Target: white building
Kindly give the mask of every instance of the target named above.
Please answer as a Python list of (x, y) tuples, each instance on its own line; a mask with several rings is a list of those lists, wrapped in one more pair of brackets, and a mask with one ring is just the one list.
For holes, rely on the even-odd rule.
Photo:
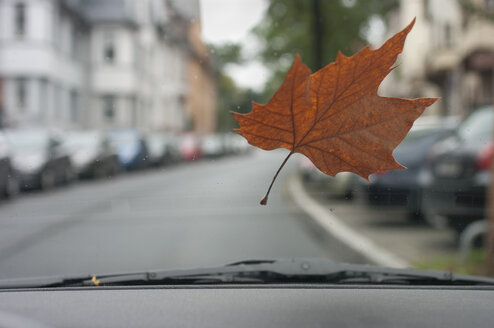
[(87, 105), (89, 76), (88, 72), (89, 28), (78, 11), (67, 3), (47, 0), (0, 0), (0, 76), (2, 80), (3, 101), (2, 108), (3, 118), (8, 124), (41, 122), (48, 125), (62, 123), (66, 126), (84, 120), (81, 110)]
[(164, 0), (0, 0), (0, 68), (3, 120), (7, 125), (30, 124), (42, 124), (47, 126), (107, 128), (116, 127), (137, 127), (147, 130), (182, 130), (184, 123), (183, 97), (186, 91), (186, 55), (182, 47), (176, 47), (166, 34), (168, 2)]

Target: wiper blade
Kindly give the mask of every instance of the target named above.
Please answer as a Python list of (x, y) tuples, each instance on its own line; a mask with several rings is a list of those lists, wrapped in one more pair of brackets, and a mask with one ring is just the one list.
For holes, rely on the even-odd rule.
[(40, 277), (32, 278), (22, 278), (4, 279), (0, 280), (0, 289), (21, 288), (31, 288), (54, 287), (71, 286), (82, 285), (84, 281), (90, 281), (94, 277), (90, 275), (84, 275), (80, 276), (71, 277), (57, 276)]
[(425, 270), (385, 268), (377, 266), (341, 263), (325, 259), (317, 259), (303, 258), (301, 259), (253, 260), (232, 263), (225, 266), (187, 270), (167, 270), (119, 274), (97, 275), (98, 276), (88, 275), (77, 277), (55, 277), (49, 278), (0, 281), (0, 288), (39, 287), (96, 286), (151, 285), (219, 284), (264, 284), (287, 283), (340, 284), (389, 284), (412, 285), (490, 285), (494, 286), (494, 279), (489, 278), (451, 274), (450, 272)]
[[(264, 284), (281, 283), (315, 283), (338, 284), (397, 284), (420, 285), (494, 285), (494, 279), (470, 276), (456, 275), (449, 272), (426, 270), (385, 268), (377, 266), (342, 263), (324, 259), (301, 258), (303, 259), (251, 260), (232, 263), (225, 266), (188, 270), (156, 271), (147, 273), (145, 278), (141, 276), (134, 277), (132, 283), (157, 284), (206, 284), (229, 283), (260, 283)], [(124, 282), (125, 276), (100, 277), (100, 284), (116, 284)]]
[(302, 258), (300, 259), (260, 260), (236, 262), (226, 266), (247, 266), (252, 270), (261, 271), (264, 267), (265, 272), (270, 272), (272, 278), (281, 277), (286, 280), (304, 280), (311, 282), (334, 283), (385, 283), (412, 284), (423, 285), (427, 284), (440, 285), (494, 285), (494, 279), (485, 277), (452, 274), (451, 272), (433, 270), (401, 269), (383, 267), (371, 265), (352, 264), (337, 262), (325, 259)]
[[(252, 277), (241, 277), (236, 274), (228, 275), (218, 271), (214, 272), (191, 272), (191, 270), (181, 270), (179, 274), (178, 271), (168, 271), (164, 276), (162, 271), (156, 271), (132, 273), (97, 275), (86, 275), (67, 277), (63, 276), (59, 276), (32, 278), (6, 279), (0, 280), (0, 289), (33, 288), (74, 287), (107, 286), (148, 285), (163, 285), (168, 284), (172, 285), (195, 284), (210, 284), (233, 283), (263, 283), (262, 280)], [(194, 271), (204, 271), (202, 269)]]
[(441, 271), (409, 269), (398, 269), (367, 265), (341, 263), (325, 259), (300, 258), (300, 259), (256, 260), (251, 260), (232, 263), (222, 267), (195, 270), (155, 272), (152, 280), (161, 281), (182, 279), (191, 281), (217, 277), (222, 277), (225, 282), (239, 282), (243, 280), (254, 279), (262, 283), (322, 283), (339, 284), (352, 283), (375, 284), (398, 284), (421, 285), (494, 285), (494, 279), (463, 275), (455, 275), (449, 272)]

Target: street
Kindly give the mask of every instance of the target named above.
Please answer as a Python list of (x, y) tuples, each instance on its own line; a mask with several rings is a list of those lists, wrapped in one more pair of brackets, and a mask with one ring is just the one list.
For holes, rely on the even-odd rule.
[(294, 171), (296, 158), (284, 168), (273, 188), (267, 206), (260, 206), (259, 201), (285, 155), (283, 151), (267, 152), (255, 151), (248, 155), (203, 161), (174, 167), (130, 173), (112, 180), (86, 181), (48, 192), (31, 192), (14, 201), (0, 203), (0, 278), (113, 273), (159, 269), (187, 268), (220, 265), (239, 260), (290, 257), (323, 257), (352, 262), (354, 257), (342, 248), (328, 246), (327, 238), (321, 237), (316, 228), (310, 225), (307, 217), (291, 203), (286, 190), (287, 177)]

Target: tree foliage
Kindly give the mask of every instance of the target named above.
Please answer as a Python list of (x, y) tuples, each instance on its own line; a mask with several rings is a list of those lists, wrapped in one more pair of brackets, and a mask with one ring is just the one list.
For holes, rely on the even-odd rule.
[(226, 66), (233, 64), (242, 64), (245, 60), (242, 55), (242, 49), (239, 44), (229, 43), (219, 45), (210, 45), (211, 52), (215, 65), (215, 74), (217, 82), (219, 98), (218, 99), (217, 122), (218, 131), (226, 132), (237, 126), (236, 122), (230, 114), (232, 110), (242, 113), (246, 113), (250, 111), (252, 101), (262, 101), (258, 93), (251, 89), (246, 89), (238, 87), (235, 82), (226, 72)]
[(310, 69), (315, 70), (320, 69), (322, 65), (320, 57), (323, 63), (334, 59), (338, 50), (346, 54), (354, 53), (363, 47), (367, 43), (362, 32), (370, 17), (374, 15), (381, 15), (389, 10), (397, 4), (397, 0), (270, 0), (265, 16), (258, 26), (252, 30), (261, 43), (260, 55), (263, 60), (272, 70), (273, 74), (265, 92), (271, 94), (281, 82), (286, 71), (293, 61), (295, 54), (299, 54)]

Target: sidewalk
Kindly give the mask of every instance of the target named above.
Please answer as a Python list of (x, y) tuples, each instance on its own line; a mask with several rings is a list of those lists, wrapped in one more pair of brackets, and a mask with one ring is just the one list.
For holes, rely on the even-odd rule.
[(370, 208), (357, 201), (348, 200), (330, 199), (315, 190), (310, 189), (304, 186), (299, 176), (294, 174), (291, 178), (289, 187), (291, 195), (296, 203), (329, 234), (345, 243), (350, 247), (358, 251), (371, 262), (379, 265), (397, 267), (412, 267), (419, 263), (443, 256), (456, 254), (457, 250), (453, 231), (435, 229), (423, 223), (413, 223), (408, 220), (403, 210), (395, 210)]

